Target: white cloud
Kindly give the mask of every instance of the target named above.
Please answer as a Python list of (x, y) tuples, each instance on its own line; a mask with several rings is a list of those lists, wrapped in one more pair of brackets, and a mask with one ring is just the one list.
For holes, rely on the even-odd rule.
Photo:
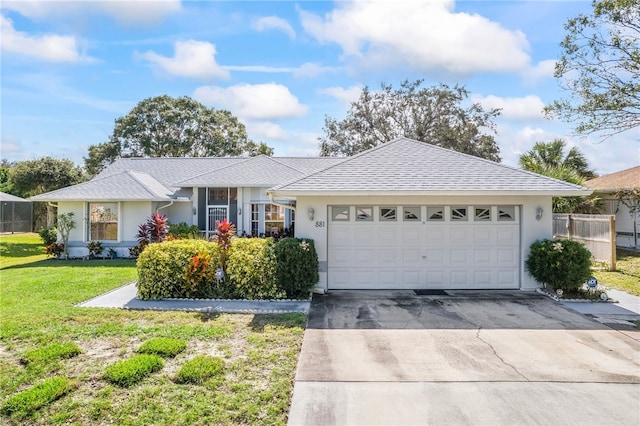
[(533, 95), (529, 95), (522, 97), (501, 97), (490, 95), (485, 97), (475, 96), (471, 99), (481, 105), (486, 109), (501, 108), (502, 112), (501, 116), (508, 119), (523, 120), (536, 119), (543, 118), (543, 114), (544, 102), (537, 96)]
[(39, 0), (21, 1), (10, 1), (3, 1), (2, 7), (19, 13), (24, 16), (36, 20), (53, 20), (65, 18), (86, 16), (88, 14), (106, 14), (120, 23), (128, 26), (137, 25), (151, 25), (159, 23), (168, 16), (181, 10), (181, 0), (139, 0), (117, 1), (106, 0), (80, 1)]
[(267, 16), (257, 19), (253, 24), (253, 28), (258, 31), (262, 32), (268, 30), (278, 30), (283, 32), (289, 36), (289, 38), (294, 39), (296, 35), (292, 27), (285, 19), (275, 16)]
[(43, 35), (30, 35), (24, 32), (16, 31), (10, 19), (0, 15), (0, 30), (1, 32), (0, 43), (2, 51), (15, 53), (36, 58), (42, 60), (52, 62), (77, 62), (88, 59), (79, 51), (78, 42), (75, 37), (51, 34)]
[(296, 69), (294, 70), (293, 75), (300, 78), (311, 78), (316, 77), (322, 74), (334, 72), (338, 71), (338, 68), (334, 67), (330, 67), (322, 66), (316, 63), (306, 62)]
[(556, 64), (556, 60), (552, 59), (541, 61), (527, 69), (523, 73), (524, 79), (531, 81), (535, 81), (546, 78), (553, 78)]
[(318, 92), (325, 95), (330, 96), (338, 100), (344, 104), (348, 105), (357, 100), (362, 92), (362, 86), (355, 85), (348, 88), (337, 87), (332, 87), (321, 89)]
[(405, 1), (393, 2), (386, 0), (359, 0), (351, 2), (338, 2), (336, 9), (322, 17), (303, 10), (299, 11), (303, 28), (322, 43), (336, 43), (341, 46), (345, 59), (366, 68), (381, 67), (408, 66), (417, 70), (443, 69), (450, 72), (463, 73), (482, 71), (506, 71), (521, 70), (529, 65), (528, 43), (522, 31), (512, 31), (480, 15), (456, 12), (454, 0), (428, 1)]
[(189, 40), (175, 42), (174, 47), (175, 52), (173, 57), (166, 57), (158, 54), (152, 51), (148, 51), (140, 56), (147, 60), (162, 70), (171, 75), (185, 77), (205, 79), (220, 78), (229, 78), (229, 72), (215, 62), (216, 48), (214, 44), (201, 41)]
[(264, 73), (292, 73), (298, 69), (294, 67), (277, 67), (258, 65), (224, 65), (223, 68), (230, 71), (253, 72)]
[(283, 140), (287, 139), (288, 135), (286, 131), (281, 127), (273, 122), (263, 121), (246, 121), (245, 124), (248, 134), (251, 135), (251, 138), (257, 140), (265, 139), (274, 140)]
[(300, 103), (297, 97), (292, 94), (286, 86), (274, 83), (265, 84), (239, 84), (225, 88), (213, 86), (206, 86), (195, 89), (194, 98), (206, 104), (212, 104), (229, 110), (240, 118), (264, 120), (288, 118), (305, 115), (308, 108)]

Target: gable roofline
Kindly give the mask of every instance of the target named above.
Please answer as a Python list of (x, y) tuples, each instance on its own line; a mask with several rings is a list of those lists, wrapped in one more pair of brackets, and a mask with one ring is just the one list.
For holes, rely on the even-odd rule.
[[(33, 201), (101, 201), (113, 200), (122, 201), (182, 201), (172, 196), (173, 192), (167, 188), (151, 176), (143, 172), (129, 170), (106, 176), (101, 178), (97, 178), (78, 184), (34, 196), (29, 199)], [(136, 181), (141, 188), (150, 195), (148, 197), (132, 196), (127, 196), (127, 194), (118, 194), (117, 196), (82, 194), (66, 198), (64, 195), (65, 192), (77, 191), (87, 187), (92, 187), (123, 176), (127, 176)]]
[[(289, 194), (304, 192), (307, 193), (332, 195), (337, 193), (346, 194), (349, 190), (342, 191), (330, 190), (297, 190), (287, 191), (287, 187), (314, 176), (318, 175), (334, 168), (342, 166), (381, 149), (387, 149), (392, 145), (403, 142), (407, 142), (415, 144), (427, 144), (429, 148), (434, 150), (453, 154), (489, 164), (493, 167), (500, 167), (511, 171), (549, 180), (568, 187), (566, 195), (589, 195), (592, 191), (588, 188), (553, 178), (541, 175), (535, 173), (499, 163), (490, 160), (420, 141), (404, 137), (399, 137), (387, 142), (383, 143), (350, 157), (345, 157), (344, 161), (339, 162), (320, 170), (297, 179), (271, 188), (267, 191), (268, 193)], [(454, 193), (463, 195), (462, 191), (442, 190), (444, 191), (432, 191), (440, 195), (447, 193)], [(532, 193), (542, 195), (546, 193), (544, 191), (531, 191)], [(548, 192), (558, 196), (565, 195), (555, 191)], [(478, 195), (481, 193), (475, 190), (472, 194)], [(491, 191), (491, 194), (498, 194), (500, 191)], [(516, 190), (507, 190), (506, 193), (511, 193)], [(421, 194), (425, 194), (431, 191), (422, 191)], [(351, 194), (358, 192), (352, 190)], [(396, 191), (393, 193), (401, 193), (401, 191)], [(518, 193), (523, 193), (523, 191), (518, 191)], [(367, 192), (371, 192), (370, 188)]]

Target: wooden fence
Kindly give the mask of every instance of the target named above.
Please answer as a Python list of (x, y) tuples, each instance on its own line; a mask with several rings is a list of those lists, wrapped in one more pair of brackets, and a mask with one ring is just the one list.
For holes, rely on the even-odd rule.
[(590, 250), (595, 261), (605, 263), (611, 272), (616, 269), (616, 248), (615, 215), (595, 215), (573, 214), (553, 214), (553, 237), (559, 239), (568, 239), (578, 241), (582, 243)]

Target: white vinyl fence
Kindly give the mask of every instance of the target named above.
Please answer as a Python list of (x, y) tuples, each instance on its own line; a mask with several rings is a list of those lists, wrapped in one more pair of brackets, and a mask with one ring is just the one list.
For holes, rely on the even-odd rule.
[(616, 248), (615, 215), (595, 215), (573, 214), (553, 214), (553, 237), (557, 239), (568, 239), (578, 241), (584, 244), (590, 251), (595, 261), (605, 263), (612, 272), (616, 269)]

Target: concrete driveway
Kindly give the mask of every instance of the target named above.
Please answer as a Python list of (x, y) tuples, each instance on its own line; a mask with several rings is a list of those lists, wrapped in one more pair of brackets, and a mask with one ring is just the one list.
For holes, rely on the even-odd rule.
[(314, 295), (298, 365), (289, 425), (423, 425), (428, 424), (521, 425), (640, 425), (640, 333), (631, 329), (615, 330), (537, 294), (517, 292), (454, 292), (441, 296), (418, 296), (409, 291), (372, 292), (336, 292), (326, 295)]

